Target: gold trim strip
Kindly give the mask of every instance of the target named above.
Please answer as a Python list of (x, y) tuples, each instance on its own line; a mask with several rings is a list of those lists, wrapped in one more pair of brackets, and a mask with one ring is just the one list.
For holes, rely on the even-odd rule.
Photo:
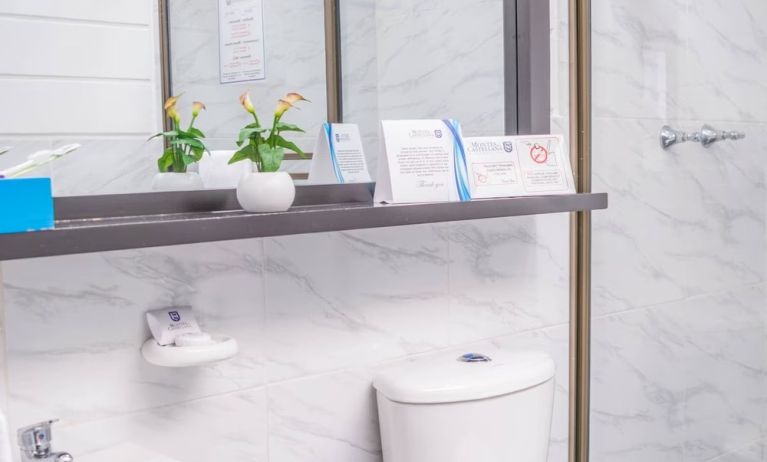
[[(161, 102), (158, 107), (161, 107), (166, 100), (172, 96), (171, 72), (170, 63), (170, 42), (169, 19), (168, 0), (158, 0), (159, 41), (160, 55)], [(165, 117), (164, 110), (160, 112), (163, 120), (163, 127), (165, 131), (172, 129), (169, 117)], [(165, 139), (166, 144), (168, 139)]]
[(324, 7), (324, 17), (326, 68), (327, 115), (327, 121), (331, 123), (341, 122), (343, 117), (342, 110), (341, 62), (340, 33), (340, 9), (339, 0), (325, 0)]
[[(570, 236), (570, 353), (569, 462), (588, 462), (589, 456), (591, 305), (591, 212), (571, 213)], [(591, 192), (591, 25), (591, 0), (569, 0), (570, 78), (570, 148), (577, 193)]]

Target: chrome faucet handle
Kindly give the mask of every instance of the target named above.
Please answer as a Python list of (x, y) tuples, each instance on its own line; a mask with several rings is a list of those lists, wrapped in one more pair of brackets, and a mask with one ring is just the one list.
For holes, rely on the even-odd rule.
[(704, 125), (701, 129), (701, 138), (700, 140), (704, 147), (708, 147), (714, 143), (723, 140), (739, 140), (745, 138), (746, 134), (738, 131), (721, 131), (716, 129), (709, 125)]
[(664, 125), (661, 130), (660, 135), (660, 144), (663, 149), (668, 149), (672, 146), (676, 144), (685, 142), (688, 140), (688, 136), (686, 132), (676, 130), (671, 127), (667, 125)]
[(721, 135), (723, 135), (723, 139), (736, 140), (744, 139), (747, 135), (743, 132), (737, 131), (726, 131)]
[(58, 419), (41, 422), (19, 429), (17, 433), (18, 437), (18, 443), (20, 447), (22, 455), (22, 461), (35, 460), (52, 460), (56, 462), (73, 462), (73, 457), (67, 453), (53, 453), (51, 449), (52, 431), (52, 424), (58, 422)]

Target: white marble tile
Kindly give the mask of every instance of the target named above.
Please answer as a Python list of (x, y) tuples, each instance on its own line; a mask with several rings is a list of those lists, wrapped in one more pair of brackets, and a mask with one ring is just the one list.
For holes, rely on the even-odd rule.
[(215, 396), (110, 419), (85, 422), (61, 421), (55, 431), (55, 447), (71, 452), (77, 461), (79, 455), (84, 455), (122, 445), (138, 446), (147, 451), (181, 462), (234, 461), (264, 462), (269, 460), (267, 435), (268, 421), (266, 392), (264, 388), (257, 388), (229, 394)]
[(733, 124), (733, 128), (748, 132), (750, 137), (740, 142), (723, 142), (707, 150), (691, 142), (664, 152), (658, 145), (657, 134), (662, 120), (624, 120), (596, 118), (593, 126), (600, 135), (594, 139), (594, 190), (610, 193), (610, 208), (594, 213), (593, 256), (595, 311), (601, 313), (656, 304), (763, 280), (765, 259), (765, 191), (764, 168), (758, 154), (766, 147), (764, 126)]
[(568, 323), (569, 312), (568, 216), (563, 214), (534, 217), (524, 217), (453, 223), (440, 228), (450, 244), (450, 288), (451, 343), (457, 344), (554, 325)]
[(764, 394), (767, 369), (767, 339), (763, 325), (765, 291), (763, 286), (759, 285), (716, 296), (689, 300), (669, 311), (669, 316), (684, 329), (679, 332), (683, 339), (686, 358), (681, 368), (686, 373), (689, 384), (685, 392), (685, 460), (704, 460), (739, 449), (762, 437), (765, 406)]
[(597, 0), (592, 4), (593, 80), (593, 110), (595, 116), (672, 118), (680, 114), (682, 103), (678, 90), (685, 83), (686, 71), (684, 59), (688, 44), (689, 30), (693, 22), (689, 14), (688, 0), (653, 0), (643, 1), (640, 9), (637, 2), (630, 0)]
[[(4, 266), (6, 323), (10, 326), (6, 338), (11, 422), (17, 427), (24, 423), (54, 416), (75, 420), (98, 419), (263, 384), (263, 302), (261, 245), (259, 241), (237, 241), (227, 243), (186, 246), (7, 262)], [(145, 310), (178, 304), (194, 306), (204, 329), (237, 337), (242, 352), (230, 361), (198, 368), (170, 369), (148, 365), (139, 354), (139, 347), (149, 336), (144, 315)]]
[(763, 462), (765, 459), (765, 447), (763, 442), (759, 442), (749, 446), (723, 455), (713, 459), (709, 462)]
[(765, 340), (762, 324), (763, 316), (764, 288), (757, 284), (717, 295), (697, 297), (644, 310), (637, 310), (596, 319), (593, 324), (592, 389), (592, 456), (596, 461), (687, 460), (705, 460), (737, 449), (760, 438), (764, 412)]
[(598, 462), (682, 461), (684, 452), (684, 398), (687, 385), (687, 371), (680, 368), (685, 358), (682, 350), (683, 340), (680, 326), (673, 324), (662, 310), (638, 310), (633, 312), (594, 320), (592, 327), (591, 410), (591, 433), (590, 444), (591, 460)]
[(382, 460), (375, 392), (372, 386), (373, 373), (370, 369), (337, 373), (292, 381), (268, 387), (269, 405), (269, 432), (270, 462), (301, 462), (309, 460), (319, 462), (358, 461), (378, 462)]
[(267, 263), (266, 291), (268, 356), (268, 375), (270, 381), (350, 367), (425, 351), (447, 345), (449, 320), (447, 265), (447, 245), (430, 225), (411, 227), (287, 237), (265, 240)]
[(767, 87), (763, 77), (767, 71), (767, 31), (764, 27), (764, 22), (767, 18), (767, 4), (760, 0), (697, 0), (690, 2), (689, 21), (691, 20), (687, 52), (682, 63), (685, 67), (684, 82), (677, 90), (679, 99), (683, 102), (685, 110), (679, 117), (711, 121), (767, 122), (767, 107), (764, 103)]

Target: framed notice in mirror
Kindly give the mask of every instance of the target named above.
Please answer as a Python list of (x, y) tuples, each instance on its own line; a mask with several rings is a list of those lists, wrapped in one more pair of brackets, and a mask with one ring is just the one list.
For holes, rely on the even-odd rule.
[(265, 79), (265, 56), (263, 6), (262, 0), (219, 0), (218, 14), (219, 18), (219, 66), (220, 84), (237, 83)]

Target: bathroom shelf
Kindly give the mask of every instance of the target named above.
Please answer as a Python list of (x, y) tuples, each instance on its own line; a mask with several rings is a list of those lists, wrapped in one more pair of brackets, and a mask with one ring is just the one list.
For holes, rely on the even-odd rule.
[(0, 235), (0, 260), (6, 260), (217, 241), (444, 222), (603, 209), (607, 208), (607, 193), (597, 193), (492, 199), (453, 203), (434, 203), (374, 205), (372, 201), (373, 184), (298, 186), (295, 206), (285, 213), (248, 214), (238, 208), (234, 190), (153, 193), (57, 198), (55, 203), (57, 219), (53, 230)]

